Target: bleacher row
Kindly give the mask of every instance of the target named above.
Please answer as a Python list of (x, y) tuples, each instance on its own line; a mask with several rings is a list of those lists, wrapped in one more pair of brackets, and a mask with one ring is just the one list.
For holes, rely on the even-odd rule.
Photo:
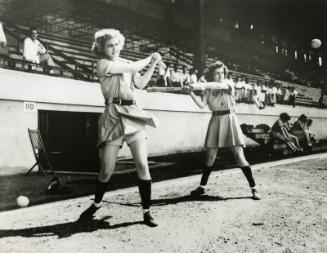
[[(50, 32), (41, 31), (39, 33), (39, 39), (46, 47), (52, 56), (57, 67), (53, 68), (53, 75), (90, 81), (97, 81), (96, 69), (95, 68), (96, 57), (90, 50), (92, 39), (87, 39), (78, 38), (71, 36), (65, 36)], [(7, 67), (19, 70), (43, 73), (44, 71), (43, 67), (36, 64), (31, 64), (24, 61), (22, 55), (23, 41), (29, 34), (29, 27), (5, 23), (5, 31), (8, 36), (10, 60), (3, 67)], [(180, 68), (185, 65), (190, 67), (192, 63), (192, 56), (184, 53), (175, 48), (169, 48), (170, 53), (168, 56), (164, 56), (164, 61), (168, 64), (175, 64), (177, 61)], [(144, 58), (149, 55), (149, 52), (144, 52), (129, 48), (128, 45), (134, 43), (130, 36), (126, 43), (126, 47), (121, 53), (122, 57), (135, 61)], [(231, 71), (232, 76), (236, 79), (239, 75), (245, 77), (251, 82), (269, 83), (269, 79), (243, 72)], [(306, 97), (303, 93), (298, 95), (297, 104), (308, 106), (317, 106), (316, 102), (311, 98)], [(156, 82), (157, 70), (151, 81), (152, 84)], [(212, 62), (214, 58), (208, 58), (208, 63)], [(136, 35), (135, 39), (140, 39)]]

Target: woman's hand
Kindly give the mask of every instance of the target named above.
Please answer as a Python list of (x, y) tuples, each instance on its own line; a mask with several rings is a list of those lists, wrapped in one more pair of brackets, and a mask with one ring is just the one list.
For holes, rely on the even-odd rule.
[(153, 63), (157, 64), (161, 59), (162, 61), (162, 58), (160, 54), (156, 52), (154, 53), (153, 53), (151, 57), (152, 63)]

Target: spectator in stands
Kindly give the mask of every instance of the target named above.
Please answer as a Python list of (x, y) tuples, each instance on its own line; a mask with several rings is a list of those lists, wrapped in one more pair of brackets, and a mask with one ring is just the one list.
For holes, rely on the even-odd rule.
[(287, 87), (286, 86), (284, 95), (283, 100), (284, 105), (285, 104), (289, 104), (290, 92), (291, 94), (290, 89), (290, 87)]
[(176, 63), (173, 68), (173, 69), (170, 70), (170, 75), (168, 76), (169, 80), (170, 78), (171, 86), (176, 87), (182, 87), (183, 85), (181, 83), (181, 77), (179, 72), (178, 71), (178, 66)]
[(283, 99), (283, 95), (281, 87), (281, 84), (278, 84), (277, 87), (276, 100), (278, 104), (281, 104)]
[(236, 102), (241, 103), (243, 98), (242, 95), (242, 90), (243, 86), (242, 79), (241, 77), (238, 77), (236, 82), (235, 85), (235, 96)]
[(154, 84), (158, 87), (167, 87), (166, 73), (165, 69), (164, 69), (159, 66), (159, 70), (158, 75), (159, 75), (156, 81), (156, 84)]
[(206, 66), (203, 71), (203, 73), (201, 77), (199, 78), (198, 82), (202, 83), (206, 83), (207, 82), (206, 77), (206, 73), (208, 72), (208, 68)]
[(275, 84), (272, 85), (271, 94), (271, 102), (272, 106), (276, 106), (275, 105), (277, 102), (277, 88)]
[(296, 100), (298, 93), (295, 87), (294, 86), (291, 90), (290, 96), (289, 99), (290, 104), (294, 107), (295, 107), (296, 101)]
[[(47, 66), (54, 66), (54, 64), (52, 58), (45, 48), (40, 42), (37, 38), (38, 38), (38, 33), (36, 29), (31, 29), (30, 32), (30, 37), (29, 37), (24, 40), (24, 45), (23, 54), (24, 58), (26, 61), (38, 64), (43, 64)], [(52, 71), (49, 69), (51, 74)]]
[(300, 146), (297, 137), (294, 136), (289, 133), (288, 126), (288, 122), (290, 121), (291, 117), (286, 113), (282, 113), (279, 118), (273, 125), (271, 129), (270, 135), (272, 139), (274, 139), (286, 144), (289, 149), (294, 152), (298, 151), (300, 150)]
[(310, 138), (308, 129), (307, 124), (307, 116), (303, 114), (297, 119), (299, 120), (295, 121), (291, 129), (291, 133), (297, 137), (301, 146), (305, 149), (311, 149), (312, 147), (312, 143)]
[(189, 73), (190, 75), (190, 84), (194, 84), (198, 82), (197, 78), (197, 74), (198, 72), (196, 68), (191, 68)]
[(0, 23), (0, 65), (4, 64), (3, 63), (3, 58), (8, 58), (9, 54), (7, 46), (7, 42), (5, 34), (3, 30), (3, 26), (1, 22)]
[(321, 95), (319, 99), (319, 106), (322, 108), (327, 108), (327, 86), (326, 84), (326, 88), (323, 82), (321, 85)]
[(253, 89), (252, 96), (251, 94), (252, 99), (251, 97), (251, 102), (255, 104), (260, 110), (265, 108), (265, 106), (262, 102), (258, 93), (258, 90), (257, 89)]
[(166, 70), (164, 78), (165, 78), (167, 86), (170, 87), (172, 87), (170, 76), (170, 75), (172, 68), (172, 64), (170, 64), (172, 63), (168, 64)]
[(180, 76), (181, 80), (182, 86), (189, 85), (190, 83), (190, 75), (188, 70), (186, 66), (183, 66), (183, 70), (181, 74), (181, 78)]

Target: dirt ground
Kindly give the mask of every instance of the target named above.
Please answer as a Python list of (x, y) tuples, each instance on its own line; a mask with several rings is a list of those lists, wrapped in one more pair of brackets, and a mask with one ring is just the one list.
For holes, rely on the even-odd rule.
[(98, 212), (94, 221), (84, 223), (76, 222), (79, 215), (90, 203), (92, 196), (72, 199), (0, 213), (0, 253), (71, 252), (87, 253), (92, 252), (170, 252), (281, 252), (285, 253), (298, 252), (327, 252), (327, 154), (321, 154), (291, 163), (268, 163), (254, 166), (254, 174), (263, 198), (260, 202), (250, 199), (250, 193), (246, 180), (239, 169), (214, 172), (209, 181), (208, 191), (205, 196), (195, 199), (190, 197), (189, 193), (199, 182), (199, 175), (153, 183), (153, 214), (161, 224), (156, 228), (149, 228), (142, 224), (142, 216), (138, 193), (135, 187), (109, 192), (105, 195), (103, 206)]

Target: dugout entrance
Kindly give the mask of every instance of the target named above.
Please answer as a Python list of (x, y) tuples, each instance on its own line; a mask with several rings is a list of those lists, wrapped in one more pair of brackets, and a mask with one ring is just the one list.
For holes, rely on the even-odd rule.
[(46, 148), (50, 154), (50, 160), (55, 170), (59, 171), (86, 172), (97, 172), (99, 168), (98, 152), (96, 148), (97, 136), (97, 122), (100, 114), (96, 113), (75, 112), (59, 111), (53, 111), (39, 110), (38, 115), (38, 125)]

